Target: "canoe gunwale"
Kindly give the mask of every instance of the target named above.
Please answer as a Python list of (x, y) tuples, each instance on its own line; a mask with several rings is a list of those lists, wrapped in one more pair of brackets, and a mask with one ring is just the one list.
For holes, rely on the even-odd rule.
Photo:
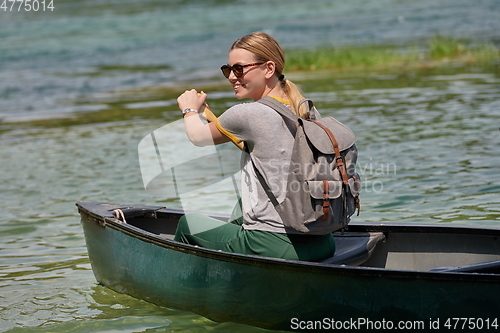
[[(103, 214), (108, 210), (92, 208), (98, 207), (99, 203), (93, 203), (77, 202), (77, 206), (82, 219), (99, 225), (104, 228), (108, 227), (145, 242), (175, 251), (206, 258), (222, 261), (255, 266), (314, 272), (320, 272), (338, 275), (350, 275), (372, 277), (385, 277), (407, 279), (483, 282), (500, 282), (500, 274), (486, 273), (452, 272), (440, 271), (413, 271), (360, 266), (347, 266), (314, 262), (298, 261), (225, 252), (218, 250), (213, 250), (183, 243), (168, 239), (118, 220), (110, 214)], [(500, 229), (488, 228), (477, 228), (466, 226), (447, 226), (427, 224), (388, 224), (350, 223), (350, 231), (373, 232), (383, 232), (389, 238), (392, 231), (407, 233), (423, 232), (444, 233), (482, 235), (500, 237)], [(139, 206), (146, 208), (154, 209), (162, 214), (162, 218), (166, 218), (170, 213), (172, 218), (183, 215), (184, 211), (155, 206)], [(134, 205), (113, 205), (117, 208), (124, 206), (134, 207)]]

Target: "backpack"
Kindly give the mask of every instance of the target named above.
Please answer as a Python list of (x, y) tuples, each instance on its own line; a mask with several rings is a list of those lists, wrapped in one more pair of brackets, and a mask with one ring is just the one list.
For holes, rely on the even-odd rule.
[(284, 105), (271, 97), (263, 97), (259, 102), (272, 108), (284, 117), (294, 122), (297, 126), (292, 153), (287, 182), (286, 194), (283, 202), (278, 202), (266, 181), (253, 163), (258, 179), (282, 220), (285, 226), (300, 232), (313, 235), (323, 235), (340, 229), (345, 230), (350, 221), (350, 217), (360, 208), (359, 194), (361, 189), (361, 178), (355, 171), (357, 157), (357, 149), (355, 145), (355, 135), (349, 128), (332, 117), (322, 117), (314, 106), (312, 100), (304, 100), (300, 104), (307, 103), (309, 119), (305, 120), (298, 117)]

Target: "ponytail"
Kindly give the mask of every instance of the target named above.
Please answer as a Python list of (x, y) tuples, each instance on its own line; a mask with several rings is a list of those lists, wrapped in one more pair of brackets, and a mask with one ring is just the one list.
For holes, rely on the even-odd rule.
[(299, 88), (292, 82), (283, 78), (280, 82), (281, 82), (282, 88), (285, 93), (290, 101), (292, 110), (298, 117), (304, 119), (308, 119), (308, 111), (305, 106), (305, 104), (303, 104), (299, 107), (300, 102), (305, 99), (304, 98)]

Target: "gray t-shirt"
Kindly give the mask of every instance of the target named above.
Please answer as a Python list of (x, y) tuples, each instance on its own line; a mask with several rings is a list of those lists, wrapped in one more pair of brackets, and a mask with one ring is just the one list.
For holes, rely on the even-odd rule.
[(294, 124), (288, 120), (284, 121), (283, 117), (270, 107), (257, 102), (253, 102), (235, 105), (222, 114), (219, 118), (219, 124), (226, 130), (244, 142), (249, 149), (250, 155), (243, 151), (241, 162), (242, 173), (241, 178), (242, 186), (242, 209), (244, 222), (243, 227), (249, 230), (258, 230), (282, 233), (298, 233), (291, 229), (285, 228), (282, 221), (257, 178), (255, 171), (250, 159), (251, 157), (255, 165), (266, 180), (273, 193), (279, 202), (284, 201), (289, 166), (294, 141), (292, 132), (296, 132)]

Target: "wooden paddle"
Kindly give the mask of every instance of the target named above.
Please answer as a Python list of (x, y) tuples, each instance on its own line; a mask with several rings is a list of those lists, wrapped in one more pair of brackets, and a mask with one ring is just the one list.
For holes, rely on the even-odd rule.
[(208, 122), (212, 122), (216, 121), (217, 118), (208, 105), (208, 104), (205, 103), (204, 106), (204, 110), (202, 114), (202, 116), (208, 120)]
[[(213, 122), (217, 120), (217, 118), (210, 108), (206, 102), (204, 105), (204, 110), (202, 114), (203, 117), (209, 122)], [(232, 141), (240, 150), (243, 150), (244, 148), (244, 143), (245, 142), (241, 141), (239, 143)], [(199, 96), (202, 94), (198, 93), (198, 97)]]

